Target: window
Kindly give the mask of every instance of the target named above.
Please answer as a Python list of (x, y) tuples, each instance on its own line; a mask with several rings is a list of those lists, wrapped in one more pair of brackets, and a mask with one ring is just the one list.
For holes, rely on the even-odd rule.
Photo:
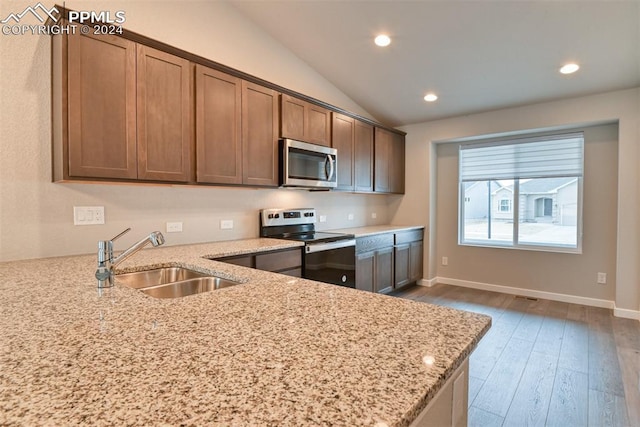
[(459, 243), (463, 245), (488, 246), (573, 252), (581, 252), (581, 209), (584, 141), (582, 133), (465, 144), (460, 146), (459, 157), (460, 187)]

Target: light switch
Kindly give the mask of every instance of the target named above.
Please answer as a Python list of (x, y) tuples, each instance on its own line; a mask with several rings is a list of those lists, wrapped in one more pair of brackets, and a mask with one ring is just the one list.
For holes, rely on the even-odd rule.
[(234, 225), (234, 221), (232, 220), (221, 220), (220, 223), (220, 228), (223, 229), (233, 229)]

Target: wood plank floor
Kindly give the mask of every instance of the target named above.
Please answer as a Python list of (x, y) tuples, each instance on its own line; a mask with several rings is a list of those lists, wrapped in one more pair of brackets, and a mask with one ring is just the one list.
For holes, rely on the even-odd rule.
[(445, 285), (437, 285), (430, 287), (413, 286), (391, 294), (396, 296), (486, 314), (492, 317), (492, 327), (471, 356), (470, 361), (469, 406), (469, 426), (552, 426), (569, 427), (592, 426), (640, 426), (640, 321), (613, 317), (611, 310), (546, 300), (538, 300), (491, 292)]

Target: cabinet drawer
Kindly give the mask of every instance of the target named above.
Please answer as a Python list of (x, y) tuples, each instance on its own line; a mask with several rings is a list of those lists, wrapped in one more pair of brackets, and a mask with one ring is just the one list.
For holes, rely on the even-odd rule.
[(291, 270), (302, 266), (302, 251), (299, 249), (288, 250), (255, 255), (255, 268), (268, 271), (276, 272), (286, 270)]
[(422, 229), (412, 230), (395, 233), (395, 244), (397, 245), (414, 242), (423, 240), (423, 235), (424, 233)]
[(390, 233), (371, 236), (363, 237), (356, 239), (356, 252), (361, 253), (376, 250), (381, 248), (390, 247), (394, 246), (394, 235)]

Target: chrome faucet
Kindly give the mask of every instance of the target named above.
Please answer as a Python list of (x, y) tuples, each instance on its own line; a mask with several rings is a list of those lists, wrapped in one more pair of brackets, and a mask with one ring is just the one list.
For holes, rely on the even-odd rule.
[(114, 268), (119, 264), (149, 244), (151, 244), (155, 247), (162, 245), (165, 241), (164, 237), (159, 231), (155, 231), (130, 247), (114, 258), (113, 251), (113, 242), (117, 239), (131, 230), (129, 227), (112, 239), (98, 242), (98, 251), (97, 255), (98, 261), (98, 267), (94, 276), (98, 279), (98, 288), (113, 287), (114, 272)]

